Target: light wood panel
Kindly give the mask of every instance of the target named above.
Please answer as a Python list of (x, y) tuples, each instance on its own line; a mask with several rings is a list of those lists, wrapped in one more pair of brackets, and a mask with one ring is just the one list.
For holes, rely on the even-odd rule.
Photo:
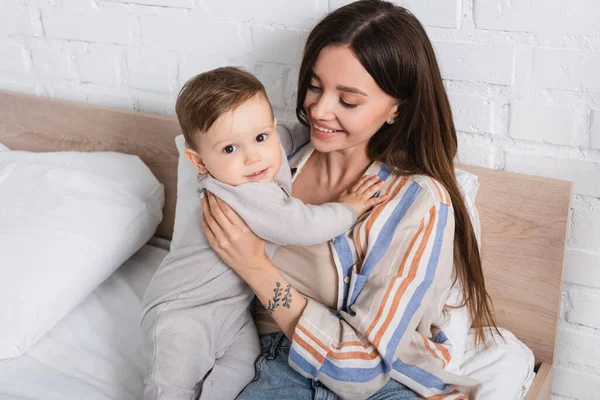
[[(561, 291), (563, 257), (569, 209), (571, 184), (567, 182), (475, 167), (461, 167), (479, 176), (480, 186), (477, 202), (482, 224), (483, 262), (487, 286), (494, 302), (499, 326), (510, 330), (533, 350), (537, 361), (552, 364)], [(165, 186), (166, 198), (163, 220), (156, 233), (168, 239), (172, 234), (176, 193), (177, 153), (173, 138), (181, 132), (175, 119), (5, 92), (0, 92), (0, 141), (11, 148), (34, 151), (55, 151), (66, 150), (89, 151), (115, 151), (138, 155)]]
[(525, 400), (549, 400), (551, 395), (552, 389), (552, 383), (554, 371), (553, 365), (546, 363), (542, 363), (540, 367), (537, 372), (536, 376), (529, 389), (526, 396), (525, 395)]
[(148, 166), (159, 181), (165, 185), (165, 205), (163, 211), (163, 221), (157, 229), (157, 235), (170, 239), (172, 234), (176, 199), (176, 180), (178, 155), (173, 138), (181, 133), (177, 119), (127, 111), (111, 109), (64, 101), (0, 91), (0, 142), (14, 150), (25, 150), (38, 152), (55, 151), (112, 151), (138, 155)]
[(494, 302), (498, 325), (511, 331), (533, 351), (537, 361), (552, 364), (558, 316), (561, 297), (563, 262), (572, 186), (570, 182), (468, 166), (460, 166), (478, 176), (480, 187), (476, 202), (482, 226), (482, 259), (487, 288)]

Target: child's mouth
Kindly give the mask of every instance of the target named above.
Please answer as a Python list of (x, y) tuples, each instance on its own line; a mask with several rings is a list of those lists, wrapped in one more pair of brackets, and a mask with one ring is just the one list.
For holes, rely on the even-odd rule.
[(246, 176), (247, 179), (253, 181), (258, 181), (262, 179), (266, 176), (268, 168), (268, 167), (264, 169), (253, 174), (249, 175)]

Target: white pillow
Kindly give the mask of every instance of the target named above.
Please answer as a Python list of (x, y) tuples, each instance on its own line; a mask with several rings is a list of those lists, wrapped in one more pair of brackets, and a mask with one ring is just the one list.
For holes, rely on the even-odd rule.
[(486, 342), (489, 346), (486, 350), (483, 345), (475, 347), (475, 331), (471, 330), (467, 338), (465, 351), (460, 369), (462, 374), (478, 380), (482, 383), (482, 391), (479, 400), (494, 400), (498, 399), (515, 400), (520, 400), (524, 398), (535, 376), (534, 369), (534, 356), (531, 350), (521, 342), (509, 331), (499, 328), (505, 340), (499, 339), (494, 341), (486, 331)]
[(1, 143), (0, 144), (0, 152), (6, 151), (10, 151), (10, 149)]
[(18, 151), (0, 152), (0, 305), (0, 359), (13, 358), (22, 354), (77, 305), (151, 237), (162, 218), (164, 191), (162, 186), (138, 157), (116, 153), (34, 153)]

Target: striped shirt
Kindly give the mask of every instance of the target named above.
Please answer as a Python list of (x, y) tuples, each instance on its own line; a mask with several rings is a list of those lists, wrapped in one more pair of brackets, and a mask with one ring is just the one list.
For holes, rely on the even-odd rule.
[[(337, 273), (337, 311), (333, 312), (319, 303), (310, 299), (295, 329), (289, 356), (289, 365), (303, 376), (320, 381), (343, 399), (367, 399), (392, 379), (399, 381), (424, 398), (453, 400), (477, 398), (481, 389), (479, 381), (447, 372), (445, 368), (450, 361), (451, 344), (442, 329), (449, 319), (443, 309), (452, 283), (454, 226), (454, 214), (449, 195), (442, 185), (434, 179), (422, 175), (400, 176), (390, 172), (384, 163), (373, 162), (364, 175), (377, 175), (387, 183), (380, 193), (390, 195), (387, 200), (362, 216), (351, 230), (330, 242)], [(296, 177), (314, 150), (308, 142), (291, 156), (289, 163)]]

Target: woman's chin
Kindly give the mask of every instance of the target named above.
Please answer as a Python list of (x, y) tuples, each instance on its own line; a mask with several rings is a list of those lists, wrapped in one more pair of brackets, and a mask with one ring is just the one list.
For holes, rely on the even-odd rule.
[(339, 146), (338, 147), (335, 143), (322, 141), (315, 137), (316, 136), (311, 135), (310, 139), (312, 147), (317, 151), (321, 152), (323, 153), (332, 151), (337, 150)]
[(342, 142), (339, 140), (344, 136), (344, 132), (336, 132), (332, 134), (323, 133), (312, 128), (310, 138), (313, 148), (319, 151), (323, 152), (335, 150), (339, 149)]

